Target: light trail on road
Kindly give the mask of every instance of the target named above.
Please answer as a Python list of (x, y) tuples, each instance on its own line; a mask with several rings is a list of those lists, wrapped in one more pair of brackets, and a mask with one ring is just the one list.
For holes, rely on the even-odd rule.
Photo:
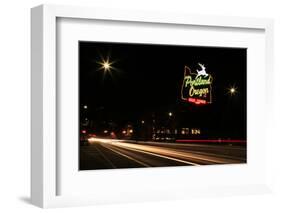
[[(230, 160), (226, 161), (224, 158), (223, 160), (217, 157), (213, 157), (211, 156), (205, 157), (207, 156), (192, 153), (188, 153), (173, 149), (169, 148), (162, 147), (158, 147), (146, 145), (133, 144), (116, 142), (117, 143), (113, 143), (113, 145), (118, 146), (120, 146), (124, 148), (142, 151), (145, 151), (151, 154), (159, 154), (163, 156), (167, 156), (172, 157), (172, 158), (177, 160), (182, 159), (191, 160), (189, 159), (195, 160), (199, 160), (209, 162), (216, 164), (223, 163), (239, 163), (236, 161)], [(190, 164), (199, 165), (199, 164), (189, 162)]]
[[(139, 142), (113, 139), (95, 138), (90, 138), (89, 140), (90, 146), (81, 147), (80, 156), (81, 163), (80, 164), (81, 169), (93, 169), (124, 168), (151, 167), (175, 166), (194, 165), (192, 166), (219, 164), (231, 164), (246, 163), (246, 147), (244, 146), (235, 147), (231, 146), (215, 144), (183, 144), (173, 143)], [(99, 151), (94, 154), (90, 153), (95, 151), (93, 148)]]
[[(160, 158), (164, 158), (170, 160), (175, 161), (189, 165), (200, 165), (195, 163), (189, 161), (178, 159), (179, 158), (170, 157), (167, 155), (157, 154), (157, 152), (153, 152), (145, 151), (145, 149), (137, 149), (126, 147), (122, 147), (124, 148), (128, 150), (129, 150), (142, 153), (155, 156)], [(114, 146), (119, 146), (120, 148), (120, 144), (111, 144)], [(119, 143), (118, 141), (117, 143)], [(106, 148), (108, 148), (107, 146)]]

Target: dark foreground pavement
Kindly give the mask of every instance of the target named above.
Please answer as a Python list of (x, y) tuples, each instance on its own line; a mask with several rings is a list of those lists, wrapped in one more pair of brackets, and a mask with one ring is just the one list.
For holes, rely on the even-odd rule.
[(246, 163), (246, 145), (216, 144), (199, 144), (190, 143), (186, 144), (160, 143), (153, 143), (146, 142), (140, 143), (136, 143), (106, 139), (93, 141), (90, 145), (80, 147), (80, 170), (106, 169), (121, 168), (159, 167), (170, 166), (208, 165), (217, 164), (231, 164)]

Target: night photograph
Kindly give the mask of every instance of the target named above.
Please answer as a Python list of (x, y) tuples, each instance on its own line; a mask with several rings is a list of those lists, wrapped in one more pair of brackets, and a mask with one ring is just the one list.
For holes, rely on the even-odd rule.
[(208, 165), (221, 164), (236, 164), (247, 163), (247, 49), (241, 48), (192, 46), (155, 44), (122, 43), (79, 41), (79, 139), (79, 170), (113, 169), (155, 167)]

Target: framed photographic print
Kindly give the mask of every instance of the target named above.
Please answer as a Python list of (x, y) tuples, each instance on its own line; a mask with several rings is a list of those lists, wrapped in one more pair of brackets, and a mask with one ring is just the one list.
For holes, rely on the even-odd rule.
[(79, 105), (80, 125), (79, 170), (130, 168), (225, 164), (246, 163), (246, 48), (230, 48), (142, 44), (79, 41)]
[(34, 204), (43, 207), (69, 206), (121, 202), (135, 202), (145, 200), (164, 200), (198, 196), (261, 193), (269, 191), (268, 176), (265, 149), (268, 145), (266, 112), (270, 109), (269, 77), (272, 67), (272, 21), (268, 19), (240, 18), (207, 16), (191, 16), (187, 14), (167, 14), (135, 11), (105, 10), (97, 8), (85, 8), (44, 5), (32, 9), (32, 182), (31, 197)]

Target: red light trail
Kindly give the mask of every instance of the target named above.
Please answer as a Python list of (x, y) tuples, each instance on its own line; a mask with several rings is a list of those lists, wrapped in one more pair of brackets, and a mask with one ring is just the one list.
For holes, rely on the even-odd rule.
[(185, 142), (189, 143), (196, 142), (216, 142), (231, 143), (246, 143), (246, 140), (239, 140), (223, 139), (194, 139), (196, 140), (192, 139), (179, 139), (175, 141), (178, 142)]

